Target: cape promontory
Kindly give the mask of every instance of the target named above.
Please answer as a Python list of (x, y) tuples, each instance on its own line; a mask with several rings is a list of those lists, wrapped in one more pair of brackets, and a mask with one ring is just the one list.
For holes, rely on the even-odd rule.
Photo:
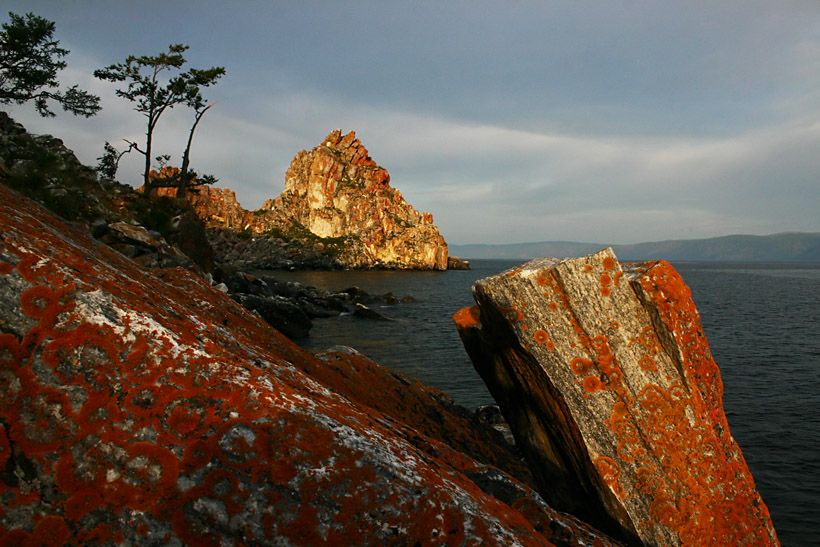
[(284, 191), (277, 198), (267, 200), (260, 209), (252, 212), (242, 209), (232, 191), (205, 187), (189, 198), (201, 217), (210, 227), (261, 240), (253, 245), (230, 239), (224, 246), (225, 235), (214, 237), (216, 250), (264, 268), (278, 265), (263, 262), (287, 242), (296, 255), (289, 258), (292, 262), (324, 260), (325, 265), (352, 268), (373, 268), (446, 270), (448, 260), (447, 244), (434, 224), (432, 214), (418, 212), (402, 196), (400, 191), (390, 185), (390, 173), (375, 162), (353, 131), (343, 135), (341, 130), (334, 130), (316, 147), (309, 151), (302, 150), (295, 155), (286, 174)]

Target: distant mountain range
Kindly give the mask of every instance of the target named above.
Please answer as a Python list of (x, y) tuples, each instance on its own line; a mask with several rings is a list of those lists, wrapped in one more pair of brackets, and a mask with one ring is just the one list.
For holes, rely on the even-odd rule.
[(705, 239), (673, 240), (622, 245), (570, 242), (561, 241), (490, 245), (475, 244), (467, 245), (449, 245), (449, 254), (466, 259), (527, 259), (545, 256), (560, 258), (579, 256), (593, 253), (610, 246), (621, 261), (633, 261), (659, 259), (674, 261), (793, 262), (820, 262), (820, 233), (781, 233), (766, 236), (744, 235), (732, 235)]

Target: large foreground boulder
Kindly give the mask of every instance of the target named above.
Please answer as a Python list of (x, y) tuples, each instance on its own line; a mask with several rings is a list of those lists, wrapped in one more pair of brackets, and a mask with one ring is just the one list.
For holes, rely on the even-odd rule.
[(570, 511), (627, 542), (638, 545), (777, 545), (776, 532), (742, 455), (730, 433), (722, 405), (722, 384), (719, 371), (712, 357), (688, 288), (670, 265), (663, 261), (621, 265), (609, 248), (597, 254), (573, 260), (538, 259), (513, 270), (477, 282), (472, 289), (477, 305), (460, 311), (455, 318), (461, 337), (476, 367), (499, 404), (529, 464), (543, 497), (556, 508)]
[[(477, 461), (448, 445), (447, 435), (429, 436), (436, 424), (422, 417), (427, 410), (424, 390), (414, 390), (410, 405), (379, 409), (378, 397), (357, 401), (360, 385), (343, 389), (341, 376), (355, 375), (353, 366), (378, 375), (378, 368), (338, 352), (315, 357), (303, 351), (255, 316), (190, 272), (180, 268), (149, 271), (71, 227), (0, 183), (0, 545), (126, 544), (133, 545), (358, 545), (365, 544), (614, 545), (611, 541), (572, 518), (551, 510), (533, 490), (494, 467)], [(336, 373), (320, 369), (332, 361), (350, 365)], [(401, 412), (419, 414), (405, 424), (398, 419)], [(341, 394), (320, 382), (337, 381)]]

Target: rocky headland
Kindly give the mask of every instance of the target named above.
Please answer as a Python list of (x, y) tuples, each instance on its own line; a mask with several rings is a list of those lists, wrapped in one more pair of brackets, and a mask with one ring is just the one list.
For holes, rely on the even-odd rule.
[[(285, 189), (278, 197), (266, 201), (259, 210), (247, 211), (238, 203), (234, 191), (203, 186), (188, 197), (196, 212), (207, 225), (218, 259), (252, 269), (335, 268), (367, 269), (371, 268), (445, 270), (448, 266), (447, 245), (435, 225), (431, 214), (417, 212), (390, 183), (389, 171), (376, 164), (353, 131), (343, 135), (339, 129), (328, 135), (319, 146), (296, 154), (285, 176)], [(175, 195), (174, 189), (165, 189), (162, 194)], [(465, 262), (453, 263), (465, 268)]]
[[(173, 190), (159, 189), (158, 195), (147, 196), (113, 180), (99, 178), (93, 169), (83, 165), (61, 140), (49, 135), (33, 135), (0, 111), (0, 175), (6, 183), (73, 223), (77, 227), (146, 268), (181, 266), (197, 273), (247, 308), (258, 313), (280, 332), (294, 339), (307, 336), (315, 319), (349, 313), (365, 319), (384, 319), (368, 306), (375, 303), (398, 304), (412, 299), (404, 295), (371, 295), (353, 286), (333, 291), (323, 291), (297, 283), (281, 282), (269, 273), (248, 271), (303, 268), (333, 269), (343, 267), (336, 246), (341, 240), (324, 241), (303, 229), (295, 229), (293, 222), (282, 220), (280, 229), (271, 228), (279, 216), (272, 212), (262, 214), (243, 210), (231, 190), (205, 187), (196, 193), (189, 193), (189, 200), (175, 199)], [(260, 235), (252, 235), (249, 225), (255, 221)]]

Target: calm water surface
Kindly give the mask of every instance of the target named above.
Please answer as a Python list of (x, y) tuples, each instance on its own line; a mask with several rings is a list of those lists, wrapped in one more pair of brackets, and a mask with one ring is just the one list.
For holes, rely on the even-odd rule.
[[(769, 508), (783, 546), (820, 545), (820, 335), (820, 264), (679, 263), (674, 265), (691, 289), (713, 354), (721, 370), (724, 384), (724, 405), (733, 435), (742, 449), (763, 498)], [(470, 289), (474, 281), (516, 265), (518, 261), (474, 260), (471, 271), (422, 272), (275, 272), (276, 277), (328, 290), (357, 286), (373, 294), (393, 293), (399, 297), (411, 294), (417, 302), (375, 308), (393, 322), (366, 321), (347, 316), (315, 321), (311, 336), (301, 342), (308, 350), (322, 350), (334, 345), (350, 345), (382, 364), (448, 392), (459, 403), (470, 408), (493, 402), (481, 379), (476, 375), (450, 318), (459, 309), (473, 304)]]

